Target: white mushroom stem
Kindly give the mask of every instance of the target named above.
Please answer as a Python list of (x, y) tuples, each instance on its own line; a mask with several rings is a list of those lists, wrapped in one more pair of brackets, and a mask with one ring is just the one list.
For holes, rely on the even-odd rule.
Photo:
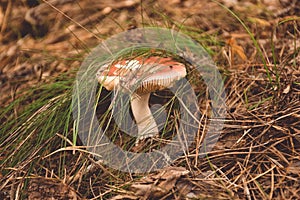
[(152, 114), (148, 104), (150, 96), (150, 93), (139, 95), (135, 93), (131, 95), (131, 107), (133, 115), (137, 124), (138, 130), (138, 134), (136, 144), (141, 140), (146, 138), (155, 136), (159, 132), (158, 127)]

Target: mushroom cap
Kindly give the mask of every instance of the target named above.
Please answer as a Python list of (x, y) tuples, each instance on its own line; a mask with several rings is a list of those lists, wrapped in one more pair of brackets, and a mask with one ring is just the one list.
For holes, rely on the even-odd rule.
[(122, 86), (128, 89), (133, 89), (137, 93), (147, 93), (166, 88), (171, 86), (177, 81), (182, 78), (186, 76), (186, 69), (185, 65), (179, 62), (175, 61), (171, 58), (167, 58), (155, 56), (145, 58), (139, 57), (129, 60), (123, 60), (117, 61), (109, 65), (104, 66), (98, 70), (97, 75), (98, 82), (102, 84), (107, 90), (113, 90), (117, 86)]

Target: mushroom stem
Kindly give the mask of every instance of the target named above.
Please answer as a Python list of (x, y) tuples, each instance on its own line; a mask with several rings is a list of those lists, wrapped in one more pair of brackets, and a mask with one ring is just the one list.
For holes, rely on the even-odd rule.
[(138, 134), (136, 144), (141, 140), (146, 138), (155, 136), (159, 131), (156, 123), (148, 104), (150, 96), (150, 93), (139, 95), (135, 93), (131, 96), (131, 107), (133, 115), (137, 124), (138, 130)]

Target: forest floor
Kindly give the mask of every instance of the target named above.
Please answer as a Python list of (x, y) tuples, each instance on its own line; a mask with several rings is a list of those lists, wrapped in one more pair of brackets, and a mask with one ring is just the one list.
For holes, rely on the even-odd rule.
[[(300, 55), (300, 2), (296, 0), (218, 0), (224, 7), (214, 1), (206, 0), (156, 0), (127, 0), (123, 1), (113, 0), (23, 0), (19, 1), (1, 0), (0, 8), (0, 107), (3, 112), (33, 87), (54, 82), (62, 73), (66, 79), (74, 79), (74, 74), (90, 51), (100, 43), (111, 36), (130, 29), (155, 26), (179, 30), (181, 26), (195, 40), (209, 49), (211, 57), (222, 73), (226, 90), (227, 115), (221, 136), (213, 149), (206, 157), (197, 159), (197, 150), (191, 149), (189, 156), (178, 159), (170, 166), (149, 174), (139, 175), (120, 172), (100, 163), (93, 170), (86, 172), (85, 167), (94, 162), (90, 155), (83, 151), (64, 151), (65, 154), (55, 153), (59, 146), (26, 160), (9, 163), (6, 159), (14, 150), (7, 146), (14, 142), (18, 142), (17, 149), (22, 148), (22, 141), (11, 140), (0, 131), (0, 199), (250, 199), (300, 199)], [(15, 103), (10, 114), (0, 115), (0, 123), (8, 124), (11, 119), (20, 117), (25, 105)], [(62, 156), (69, 162), (61, 169), (60, 163)], [(50, 140), (60, 141), (65, 138), (58, 134)], [(24, 104), (36, 101), (34, 96)]]

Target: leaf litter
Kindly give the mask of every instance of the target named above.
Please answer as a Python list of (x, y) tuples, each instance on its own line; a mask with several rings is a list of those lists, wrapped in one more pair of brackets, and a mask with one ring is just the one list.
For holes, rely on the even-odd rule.
[[(65, 0), (33, 1), (19, 1), (5, 0), (1, 2), (0, 17), (1, 30), (0, 35), (0, 106), (4, 108), (23, 95), (26, 90), (40, 84), (50, 84), (53, 79), (61, 74), (78, 68), (89, 51), (105, 38), (125, 30), (149, 24), (157, 26), (171, 28), (179, 24), (186, 26), (185, 32), (195, 31), (204, 39), (194, 38), (215, 52), (211, 55), (224, 75), (227, 94), (226, 102), (228, 113), (220, 139), (212, 151), (205, 157), (200, 159), (195, 148), (191, 148), (189, 155), (180, 158), (171, 166), (149, 174), (139, 175), (122, 173), (94, 161), (92, 157), (83, 151), (68, 152), (52, 154), (58, 147), (41, 155), (34, 154), (26, 160), (11, 167), (0, 165), (0, 199), (163, 199), (297, 199), (300, 195), (300, 65), (299, 46), (300, 42), (299, 19), (300, 5), (298, 1), (277, 0), (267, 1), (234, 1), (224, 0), (220, 1), (244, 20), (261, 47), (272, 82), (267, 75), (266, 69), (249, 36), (235, 18), (212, 1), (181, 0), (165, 1), (107, 1), (78, 0), (74, 1)], [(0, 151), (0, 164), (8, 156), (9, 149), (4, 146), (1, 139)], [(24, 105), (14, 107), (14, 116), (20, 115)], [(60, 161), (63, 157), (68, 161), (60, 173)], [(205, 108), (205, 100), (199, 100), (201, 109)], [(11, 117), (5, 116), (0, 118), (2, 124)], [(51, 140), (61, 140), (57, 133)], [(90, 171), (85, 170), (90, 164), (94, 166)], [(30, 166), (30, 161), (37, 161), (34, 166)]]

